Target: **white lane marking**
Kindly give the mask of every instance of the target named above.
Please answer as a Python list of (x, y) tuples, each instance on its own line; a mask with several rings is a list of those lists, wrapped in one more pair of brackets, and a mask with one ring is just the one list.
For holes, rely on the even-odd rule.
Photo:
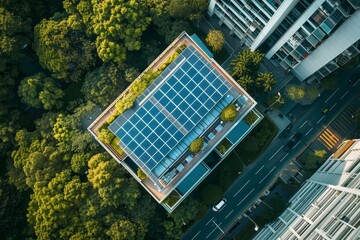
[(321, 117), (317, 122), (317, 125), (325, 116), (325, 115)]
[(227, 219), (231, 214), (234, 210), (233, 210), (228, 214), (226, 215), (225, 219)]
[(215, 228), (206, 236), (206, 240), (217, 228), (216, 225)]
[(330, 109), (329, 111), (331, 111), (337, 104), (336, 102)]
[(215, 218), (213, 217), (205, 224), (207, 225)]
[(191, 239), (193, 240), (200, 234), (201, 230), (197, 232), (197, 234)]
[(299, 129), (301, 129), (308, 121), (307, 119), (300, 127)]
[(288, 153), (279, 161), (281, 162), (290, 154)]
[(239, 190), (235, 193), (233, 197), (234, 197), (247, 185), (250, 181), (249, 179)]
[(238, 206), (252, 193), (255, 189), (254, 187), (237, 205)]
[(330, 99), (331, 98), (332, 98), (335, 93), (340, 89), (338, 88), (337, 88), (334, 93), (330, 95), (330, 97), (324, 102), (327, 103)]
[(340, 99), (342, 99), (349, 93), (349, 89), (345, 94), (342, 95)]
[(313, 129), (313, 126), (305, 135), (305, 136), (309, 134)]
[(300, 140), (294, 147), (295, 148), (300, 144)]
[(283, 147), (283, 146), (277, 151), (276, 152), (276, 153), (271, 156), (269, 160), (271, 160)]
[(268, 177), (268, 175), (275, 169), (275, 165), (270, 172), (258, 183), (261, 184), (261, 182), (265, 180), (266, 177)]
[(255, 175), (260, 172), (261, 169), (264, 168), (264, 164), (255, 174)]
[(358, 79), (352, 86), (358, 85), (356, 84), (360, 82)]

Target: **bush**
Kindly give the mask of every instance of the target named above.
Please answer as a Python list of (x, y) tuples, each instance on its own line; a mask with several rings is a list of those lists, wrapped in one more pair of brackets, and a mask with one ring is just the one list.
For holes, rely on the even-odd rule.
[(250, 126), (259, 118), (253, 111), (249, 112), (244, 118), (244, 122)]
[(189, 150), (194, 153), (196, 153), (200, 151), (203, 145), (204, 141), (204, 139), (202, 138), (197, 138), (199, 139), (195, 139), (190, 145)]
[(109, 144), (110, 144), (115, 137), (115, 136), (109, 129), (103, 128), (105, 129), (101, 129), (98, 135), (98, 139), (103, 142)]
[(232, 121), (236, 118), (237, 114), (236, 108), (234, 104), (230, 104), (230, 105), (223, 109), (222, 113), (221, 111), (220, 119), (223, 121)]
[(137, 175), (141, 180), (145, 180), (147, 177), (147, 175), (139, 168), (137, 171)]

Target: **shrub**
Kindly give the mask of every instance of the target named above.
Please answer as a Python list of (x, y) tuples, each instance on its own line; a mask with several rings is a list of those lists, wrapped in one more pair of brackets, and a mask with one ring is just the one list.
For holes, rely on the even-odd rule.
[(250, 126), (259, 118), (253, 111), (249, 112), (244, 118), (244, 122)]
[(204, 141), (204, 139), (202, 138), (198, 138), (194, 140), (190, 145), (189, 150), (194, 153), (195, 153), (200, 151), (203, 145)]
[(221, 111), (220, 119), (224, 121), (232, 121), (236, 118), (237, 114), (236, 108), (234, 104), (230, 104), (230, 105), (223, 109), (222, 113)]
[(98, 135), (98, 139), (103, 142), (109, 144), (110, 144), (115, 137), (115, 136), (109, 129), (105, 128), (103, 129), (101, 129)]
[(145, 180), (147, 177), (147, 175), (139, 168), (137, 171), (137, 175), (141, 180)]

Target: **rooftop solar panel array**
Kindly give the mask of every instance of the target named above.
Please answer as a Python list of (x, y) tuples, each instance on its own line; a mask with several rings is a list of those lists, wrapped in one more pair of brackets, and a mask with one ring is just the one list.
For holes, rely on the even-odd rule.
[[(150, 88), (152, 92), (148, 92), (140, 98), (144, 101), (124, 123), (124, 118), (118, 117), (109, 127), (121, 140), (120, 145), (125, 151), (152, 178), (157, 178), (177, 160), (167, 156), (195, 126), (209, 114), (212, 109), (219, 104), (221, 100), (226, 98), (228, 99), (220, 104), (228, 103), (229, 99), (229, 90), (233, 86), (192, 46), (188, 46), (181, 54), (155, 81)], [(161, 169), (157, 166), (161, 164)]]

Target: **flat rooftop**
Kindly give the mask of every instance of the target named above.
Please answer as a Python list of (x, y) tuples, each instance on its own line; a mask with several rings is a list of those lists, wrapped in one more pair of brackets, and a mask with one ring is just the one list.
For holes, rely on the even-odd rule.
[[(218, 71), (194, 46), (188, 45), (181, 53), (176, 60), (169, 65), (150, 87), (152, 91), (148, 91), (138, 98), (136, 106), (127, 114), (120, 115), (108, 128), (120, 139), (120, 146), (139, 166), (147, 175), (155, 181), (159, 180), (184, 152), (187, 151), (191, 142), (200, 136), (220, 115), (221, 111), (235, 99), (241, 97), (239, 91), (227, 80)], [(247, 97), (242, 95), (246, 103)]]
[[(181, 185), (183, 190), (188, 189), (185, 193), (181, 193), (181, 199), (185, 198), (213, 169), (206, 165), (203, 161), (232, 130), (256, 105), (255, 100), (233, 80), (230, 76), (209, 54), (205, 46), (200, 44), (184, 32), (127, 88), (89, 127), (90, 132), (96, 137), (101, 145), (138, 180), (151, 195), (160, 203), (184, 181), (189, 177), (192, 180), (185, 183), (195, 182), (195, 186)], [(160, 74), (137, 98), (131, 108), (123, 112), (107, 128), (120, 140), (118, 144), (126, 154), (119, 156), (112, 146), (101, 141), (97, 138), (98, 130), (116, 111), (115, 105), (126, 95), (131, 94), (131, 88), (137, 86), (145, 74), (159, 71), (163, 69)], [(223, 122), (220, 118), (221, 112), (232, 102), (236, 106), (237, 116), (232, 122)], [(203, 148), (197, 154), (189, 151), (190, 144), (197, 138), (204, 138)], [(190, 174), (197, 169), (200, 164), (204, 165), (205, 174), (198, 175)], [(137, 167), (146, 174), (148, 178), (141, 180), (137, 175)], [(240, 140), (248, 133), (244, 133), (239, 139)]]

